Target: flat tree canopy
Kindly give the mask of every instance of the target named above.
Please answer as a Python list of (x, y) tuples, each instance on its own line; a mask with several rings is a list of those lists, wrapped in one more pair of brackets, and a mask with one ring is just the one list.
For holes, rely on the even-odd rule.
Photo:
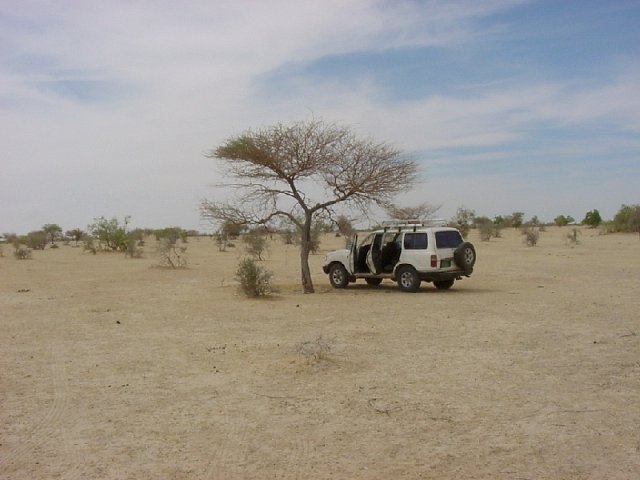
[(267, 225), (279, 218), (287, 218), (301, 230), (301, 281), (305, 294), (314, 292), (308, 261), (311, 243), (311, 230), (313, 222), (322, 215), (334, 215), (334, 208), (338, 203), (365, 210), (374, 203), (381, 205), (389, 204), (395, 194), (409, 190), (417, 178), (418, 166), (391, 145), (357, 137), (349, 128), (315, 120), (287, 125), (279, 124), (256, 131), (251, 130), (229, 139), (205, 156), (220, 160), (226, 179), (221, 185), (237, 188), (239, 195), (235, 200), (221, 202), (206, 200), (202, 202), (202, 214), (206, 218), (243, 225)]

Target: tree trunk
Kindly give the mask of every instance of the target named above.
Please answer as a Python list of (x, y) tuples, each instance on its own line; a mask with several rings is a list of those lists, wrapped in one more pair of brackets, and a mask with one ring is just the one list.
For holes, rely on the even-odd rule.
[(311, 240), (311, 228), (312, 218), (310, 214), (305, 215), (305, 221), (302, 229), (301, 236), (300, 254), (301, 264), (301, 280), (304, 293), (314, 293), (314, 288), (311, 276), (311, 273), (309, 265), (309, 258), (311, 246), (310, 242)]

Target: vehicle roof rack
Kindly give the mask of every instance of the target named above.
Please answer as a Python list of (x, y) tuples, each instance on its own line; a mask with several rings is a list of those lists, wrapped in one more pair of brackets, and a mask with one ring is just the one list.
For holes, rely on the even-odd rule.
[(382, 222), (382, 226), (385, 231), (392, 229), (404, 230), (409, 229), (413, 229), (415, 230), (419, 227), (425, 227), (446, 226), (448, 222), (444, 219), (438, 218), (423, 220), (417, 219), (391, 220)]

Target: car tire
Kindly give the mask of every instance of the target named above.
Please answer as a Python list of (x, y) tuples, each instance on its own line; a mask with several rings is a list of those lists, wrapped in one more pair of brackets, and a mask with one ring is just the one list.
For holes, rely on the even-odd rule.
[(408, 292), (412, 293), (416, 292), (419, 288), (421, 281), (415, 269), (410, 266), (406, 265), (401, 267), (397, 271), (396, 276), (396, 280), (400, 289), (405, 292)]
[(476, 261), (476, 252), (474, 246), (469, 242), (464, 242), (455, 250), (454, 255), (454, 259), (457, 265), (464, 271), (466, 275), (470, 275), (473, 271), (474, 266)]
[(440, 290), (447, 290), (451, 288), (454, 284), (455, 280), (453, 279), (449, 279), (451, 280), (447, 280), (435, 281), (433, 282), (435, 287)]
[(373, 278), (365, 278), (366, 283), (370, 286), (375, 287), (380, 285), (382, 281), (382, 279), (381, 278), (377, 278), (371, 277)]
[(341, 289), (346, 288), (349, 282), (349, 276), (345, 268), (341, 263), (335, 263), (330, 266), (329, 273), (329, 279), (331, 284), (334, 288)]

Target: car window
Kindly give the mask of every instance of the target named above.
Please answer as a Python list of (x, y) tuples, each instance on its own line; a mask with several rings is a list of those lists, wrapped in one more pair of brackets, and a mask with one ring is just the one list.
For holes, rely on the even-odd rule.
[(404, 240), (404, 249), (411, 250), (426, 249), (428, 245), (427, 233), (421, 232), (415, 233), (405, 233)]
[(464, 242), (459, 232), (454, 230), (449, 231), (440, 231), (435, 233), (436, 243), (436, 248), (456, 248)]

